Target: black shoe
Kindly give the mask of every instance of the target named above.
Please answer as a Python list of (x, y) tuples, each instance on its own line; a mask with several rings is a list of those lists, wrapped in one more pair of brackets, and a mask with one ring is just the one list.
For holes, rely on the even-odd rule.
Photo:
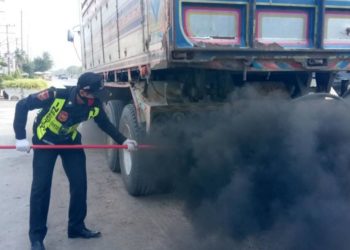
[(83, 238), (87, 239), (92, 238), (97, 238), (101, 236), (101, 232), (95, 231), (90, 230), (86, 228), (83, 228), (79, 230), (68, 229), (68, 238)]
[(43, 242), (39, 241), (36, 241), (32, 243), (31, 246), (31, 250), (45, 250), (45, 248)]

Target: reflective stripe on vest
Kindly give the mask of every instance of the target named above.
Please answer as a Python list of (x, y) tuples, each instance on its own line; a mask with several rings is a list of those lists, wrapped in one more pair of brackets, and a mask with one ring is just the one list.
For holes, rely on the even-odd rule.
[[(47, 128), (48, 129), (53, 133), (57, 135), (61, 134), (62, 132), (67, 135), (72, 134), (71, 138), (74, 140), (76, 137), (78, 133), (77, 128), (79, 125), (79, 123), (67, 128), (63, 131), (62, 125), (56, 118), (62, 109), (66, 100), (62, 99), (56, 98), (50, 108), (46, 115), (42, 118), (40, 123), (38, 127), (37, 128), (37, 138), (42, 139), (46, 133)], [(97, 116), (98, 116), (100, 110), (96, 107), (93, 108), (93, 109), (89, 111), (89, 114), (88, 119), (91, 119)]]
[(51, 127), (50, 128), (50, 130), (56, 134), (54, 131), (58, 131), (61, 126), (62, 126), (56, 119), (56, 117), (59, 113), (63, 107), (65, 102), (65, 99), (61, 99), (57, 98), (58, 99), (55, 99), (49, 110), (41, 120), (40, 123), (37, 128), (37, 138), (42, 139), (46, 133), (47, 128)]
[(88, 119), (91, 119), (97, 116), (98, 115), (100, 110), (98, 110), (100, 109), (96, 107), (95, 106), (93, 110), (90, 110)]

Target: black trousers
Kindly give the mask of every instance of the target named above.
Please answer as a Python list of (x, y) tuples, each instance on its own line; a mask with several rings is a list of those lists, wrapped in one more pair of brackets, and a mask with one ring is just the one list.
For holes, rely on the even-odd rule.
[(86, 216), (87, 208), (86, 200), (87, 196), (86, 158), (86, 157), (83, 149), (54, 149), (50, 150), (44, 149), (34, 149), (33, 168), (33, 177), (30, 200), (30, 222), (29, 235), (31, 242), (37, 241), (41, 241), (45, 238), (47, 231), (47, 219), (50, 200), (51, 188), (53, 172), (56, 160), (59, 155), (61, 157), (64, 169), (69, 181), (70, 193), (69, 218), (68, 225), (69, 229), (79, 229), (85, 226), (84, 224), (84, 220)]

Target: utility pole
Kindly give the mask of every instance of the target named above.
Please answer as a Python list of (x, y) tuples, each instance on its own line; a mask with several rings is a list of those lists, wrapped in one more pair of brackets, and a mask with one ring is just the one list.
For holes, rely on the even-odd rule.
[[(10, 27), (14, 27), (14, 25), (7, 24), (5, 25), (0, 25), (1, 26), (5, 26), (6, 30), (5, 32), (6, 36), (7, 52), (7, 62), (8, 66), (7, 64), (8, 74), (12, 73), (11, 72), (10, 63), (11, 60), (10, 59), (10, 48), (9, 33), (10, 35), (9, 29)], [(13, 34), (12, 32), (11, 34)]]
[[(0, 14), (4, 14), (5, 13), (3, 9), (1, 8), (0, 9)], [(0, 0), (0, 3), (4, 3), (4, 0)], [(0, 21), (2, 21), (2, 17), (0, 15)], [(1, 57), (1, 52), (0, 54), (0, 59)], [(2, 8), (2, 5), (0, 5), (1, 6)], [(0, 24), (0, 26), (1, 26), (1, 25)], [(0, 43), (0, 45), (1, 45), (1, 44)]]
[(8, 27), (9, 29), (9, 24), (7, 24), (6, 27), (6, 32), (7, 48), (7, 60), (8, 58), (7, 63), (8, 75), (9, 75), (11, 70), (10, 69), (10, 51), (9, 38), (9, 34)]
[(17, 73), (18, 67), (18, 63), (16, 55), (16, 52), (19, 50), (18, 45), (18, 39), (16, 36), (16, 43), (15, 58), (15, 70)]
[(21, 12), (19, 13), (21, 13), (20, 17), (21, 17), (20, 27), (21, 37), (21, 51), (23, 51), (23, 12), (21, 8)]

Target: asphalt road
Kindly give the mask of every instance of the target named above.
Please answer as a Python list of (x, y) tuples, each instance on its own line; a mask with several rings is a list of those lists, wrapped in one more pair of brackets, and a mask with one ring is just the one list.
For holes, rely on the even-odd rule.
[[(69, 195), (68, 182), (59, 159), (56, 164), (51, 194), (51, 201), (48, 222), (48, 232), (45, 242), (47, 249), (52, 250), (70, 249), (79, 250), (105, 249), (142, 250), (187, 249), (201, 249), (201, 239), (197, 237), (182, 211), (183, 202), (172, 195), (161, 195), (139, 198), (135, 198), (128, 195), (125, 190), (120, 176), (111, 172), (107, 167), (103, 151), (95, 150), (87, 150), (88, 194), (88, 212), (86, 223), (89, 228), (101, 230), (103, 236), (98, 239), (67, 239), (67, 220)], [(28, 229), (29, 199), (32, 174), (31, 164), (32, 160), (32, 152), (28, 154), (10, 150), (1, 150), (0, 155), (1, 166), (0, 171), (0, 223), (1, 227), (0, 240), (0, 249), (18, 250), (29, 249)], [(14, 144), (14, 136), (12, 125), (15, 105), (15, 101), (0, 100), (0, 145)], [(104, 135), (100, 133), (94, 123), (87, 122), (80, 129), (83, 135), (85, 143), (103, 143)], [(31, 137), (31, 126), (35, 112), (31, 112), (27, 126), (28, 138)]]
[[(207, 210), (211, 213), (198, 214), (204, 218), (201, 228), (194, 229), (189, 220), (183, 213), (183, 201), (173, 194), (159, 195), (137, 198), (129, 196), (125, 190), (120, 175), (113, 173), (107, 168), (104, 150), (86, 150), (87, 156), (88, 190), (88, 214), (85, 222), (88, 227), (94, 229), (102, 231), (102, 238), (88, 240), (67, 238), (67, 229), (69, 197), (69, 185), (59, 159), (56, 164), (51, 194), (51, 202), (48, 221), (48, 234), (45, 240), (45, 244), (48, 250), (59, 250), (63, 249), (86, 250), (100, 249), (105, 250), (196, 250), (285, 250), (289, 242), (283, 242), (284, 238), (280, 236), (278, 229), (271, 234), (268, 232), (250, 236), (243, 241), (234, 242), (221, 234), (221, 225), (227, 222), (223, 221), (211, 230), (212, 234), (202, 238), (196, 233), (211, 224), (206, 223), (209, 215), (216, 219), (215, 211)], [(0, 150), (0, 223), (1, 227), (0, 240), (0, 249), (22, 250), (30, 247), (28, 236), (29, 199), (32, 174), (32, 152), (28, 154), (10, 150)], [(14, 144), (14, 134), (12, 125), (16, 101), (0, 100), (0, 145)], [(83, 136), (83, 143), (104, 144), (105, 136), (93, 122), (85, 122), (79, 129)], [(31, 138), (31, 127), (36, 111), (32, 111), (29, 115), (27, 127), (28, 139)], [(329, 230), (331, 235), (324, 234), (322, 240), (334, 239), (338, 242), (338, 231)], [(320, 244), (320, 247), (302, 249), (347, 249), (336, 247), (327, 248), (312, 237), (308, 241)], [(345, 219), (348, 213), (342, 211), (342, 206), (334, 208), (332, 203), (331, 211), (342, 212)], [(53, 86), (64, 87), (67, 82), (61, 81), (55, 81)], [(348, 229), (348, 223), (346, 219), (342, 224), (342, 233)], [(306, 234), (300, 240), (292, 238), (299, 245), (303, 245)], [(318, 224), (311, 224), (315, 234), (319, 232)], [(333, 224), (327, 213), (327, 219), (320, 222), (328, 224), (328, 220)], [(324, 195), (321, 191), (315, 191), (317, 195)], [(336, 176), (330, 175), (331, 183)], [(326, 207), (320, 207), (328, 211), (328, 203)], [(285, 229), (293, 228), (293, 223)], [(302, 223), (300, 229), (305, 230)], [(349, 245), (345, 242), (343, 246)]]

